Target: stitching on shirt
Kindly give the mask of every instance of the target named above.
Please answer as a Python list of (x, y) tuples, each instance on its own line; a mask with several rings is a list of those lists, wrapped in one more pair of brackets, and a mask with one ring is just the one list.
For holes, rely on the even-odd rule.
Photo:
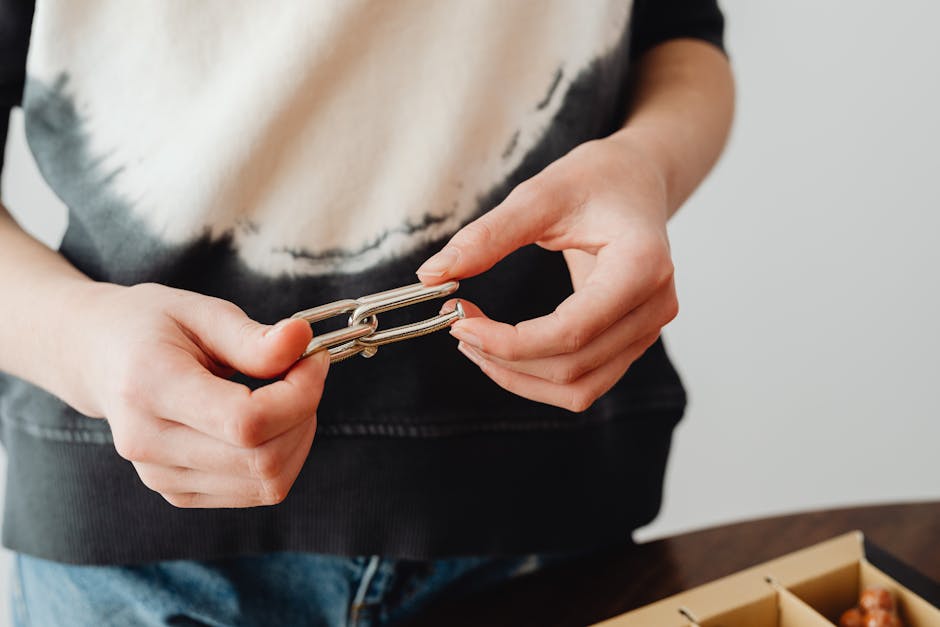
[[(348, 423), (324, 425), (318, 428), (318, 435), (335, 436), (383, 436), (431, 438), (473, 434), (570, 430), (577, 429), (589, 425), (618, 421), (623, 419), (604, 416), (594, 417), (587, 419), (573, 413), (570, 419), (546, 419), (538, 420), (519, 418), (470, 423), (433, 423), (411, 424), (363, 423)], [(683, 403), (663, 401), (630, 405), (630, 410), (658, 414), (665, 411), (682, 409)], [(627, 420), (634, 419), (631, 415)]]
[[(538, 420), (544, 419), (547, 405), (535, 403), (514, 407), (508, 410), (498, 405), (491, 406), (459, 407), (459, 399), (455, 399), (455, 406), (443, 406), (431, 410), (423, 409), (420, 414), (403, 407), (395, 407), (388, 409), (378, 408), (367, 414), (374, 420), (385, 420), (398, 425), (405, 417), (419, 416), (444, 415), (452, 417), (469, 417), (480, 423), (490, 423), (490, 419), (480, 417), (488, 415), (503, 416), (511, 420), (533, 419)], [(663, 403), (684, 404), (686, 399), (686, 392), (681, 386), (669, 384), (645, 388), (640, 391), (630, 391), (623, 393), (616, 399), (617, 413), (623, 413), (643, 409), (649, 406)], [(548, 411), (559, 412), (555, 407), (548, 407)], [(605, 397), (601, 397), (597, 404), (605, 403)], [(570, 413), (571, 417), (579, 414)], [(428, 420), (423, 424), (431, 424)], [(600, 413), (596, 410), (592, 413)]]
[(35, 437), (49, 440), (81, 443), (102, 444), (108, 444), (113, 443), (113, 438), (110, 432), (74, 427), (49, 427), (3, 417), (2, 422)]
[[(523, 419), (505, 419), (482, 423), (426, 423), (413, 425), (380, 423), (348, 423), (323, 425), (318, 428), (318, 436), (337, 437), (374, 436), (395, 437), (434, 438), (473, 434), (573, 430), (589, 425), (619, 420), (605, 417), (585, 420), (573, 414), (571, 420), (553, 419), (541, 420)], [(8, 424), (34, 437), (55, 441), (94, 444), (112, 444), (113, 440), (112, 433), (78, 428), (57, 428), (35, 425), (19, 421), (3, 420)], [(631, 406), (631, 409), (655, 413), (682, 409), (682, 403), (657, 402)]]
[[(599, 412), (595, 415), (571, 414), (563, 418), (540, 418), (535, 407), (531, 413), (523, 411), (482, 420), (478, 417), (487, 410), (448, 410), (448, 414), (455, 416), (476, 416), (474, 422), (427, 422), (407, 424), (390, 420), (401, 419), (402, 413), (377, 413), (372, 416), (387, 422), (346, 422), (331, 424), (321, 424), (318, 428), (318, 436), (337, 437), (375, 436), (392, 437), (435, 438), (475, 434), (570, 430), (578, 429), (587, 425), (623, 420), (635, 419), (637, 414), (649, 413), (658, 414), (669, 411), (681, 410), (685, 404), (685, 394), (675, 388), (661, 388), (641, 400), (624, 403), (613, 417), (607, 412)], [(24, 432), (34, 437), (54, 441), (93, 444), (113, 444), (112, 432), (76, 426), (66, 427), (54, 427), (36, 424), (0, 415), (0, 422)]]

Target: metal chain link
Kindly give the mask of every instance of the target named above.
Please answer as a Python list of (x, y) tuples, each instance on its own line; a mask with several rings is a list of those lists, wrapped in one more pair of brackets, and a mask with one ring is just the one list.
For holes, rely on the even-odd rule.
[(459, 283), (454, 280), (440, 285), (428, 287), (419, 283), (358, 298), (341, 300), (295, 313), (290, 317), (302, 319), (312, 324), (343, 314), (350, 314), (346, 328), (314, 336), (300, 359), (326, 349), (330, 355), (330, 362), (335, 363), (359, 354), (367, 358), (375, 355), (379, 346), (416, 337), (447, 328), (456, 321), (465, 317), (465, 311), (458, 300), (455, 309), (426, 320), (384, 330), (378, 330), (378, 314), (430, 300), (448, 296), (458, 289)]

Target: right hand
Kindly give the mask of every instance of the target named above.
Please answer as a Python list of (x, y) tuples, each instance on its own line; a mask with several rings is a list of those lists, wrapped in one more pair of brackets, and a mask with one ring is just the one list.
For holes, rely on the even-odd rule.
[[(325, 351), (297, 362), (310, 339), (312, 330), (304, 320), (286, 320), (272, 327), (254, 322), (238, 307), (227, 301), (154, 284), (126, 287), (93, 283), (74, 319), (81, 333), (71, 339), (78, 346), (64, 400), (84, 414), (109, 420), (117, 453), (132, 462), (143, 483), (175, 506), (207, 508), (262, 506), (279, 503), (286, 497), (308, 455), (316, 428), (316, 414), (329, 364)], [(261, 379), (282, 378), (255, 391), (227, 379), (236, 371)]]

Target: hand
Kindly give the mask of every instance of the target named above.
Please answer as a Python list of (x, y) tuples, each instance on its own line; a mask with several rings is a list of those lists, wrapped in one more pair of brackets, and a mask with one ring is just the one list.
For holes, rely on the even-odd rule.
[(585, 143), (514, 189), (502, 203), (455, 234), (448, 244), (417, 271), (420, 279), (427, 284), (478, 275), (521, 246), (534, 243), (548, 250), (564, 251), (575, 291), (549, 315), (512, 325), (491, 320), (473, 304), (464, 303), (468, 317), (452, 326), (451, 332), (459, 341), (458, 348), (498, 385), (520, 396), (580, 412), (613, 386), (658, 337), (663, 326), (676, 317), (678, 309), (666, 225), (669, 216), (665, 178), (646, 155), (642, 144), (625, 130), (608, 138)]
[[(177, 507), (246, 507), (279, 503), (286, 497), (309, 452), (316, 428), (316, 413), (329, 363), (325, 352), (296, 363), (311, 337), (310, 325), (301, 320), (286, 320), (272, 327), (254, 322), (231, 302), (152, 284), (127, 287), (92, 283), (94, 293), (85, 296), (77, 318), (78, 330), (74, 383), (66, 400), (87, 416), (108, 418), (118, 453), (133, 464), (143, 483)], [(266, 380), (283, 374), (283, 378), (254, 391), (227, 378), (236, 371)]]

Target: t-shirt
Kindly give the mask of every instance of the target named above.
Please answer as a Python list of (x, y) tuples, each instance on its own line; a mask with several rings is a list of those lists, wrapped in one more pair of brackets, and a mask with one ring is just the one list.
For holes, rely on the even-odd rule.
[[(68, 208), (69, 219), (60, 254), (93, 279), (127, 285), (153, 281), (231, 300), (260, 322), (271, 323), (303, 308), (414, 283), (416, 268), (462, 226), (495, 206), (510, 190), (582, 142), (605, 136), (624, 124), (632, 63), (649, 48), (672, 37), (697, 37), (721, 46), (723, 22), (715, 2), (706, 0), (481, 0), (472, 2), (345, 0), (285, 3), (221, 0), (181, 3), (114, 0), (40, 0), (33, 11), (26, 3), (0, 2), (0, 92), (5, 109), (21, 101), (29, 146), (44, 178)], [(0, 430), (9, 460), (2, 541), (11, 549), (65, 562), (116, 563), (292, 550), (421, 558), (582, 550), (625, 538), (657, 513), (671, 434), (685, 407), (683, 388), (659, 341), (586, 412), (575, 413), (524, 399), (501, 389), (456, 351), (447, 333), (382, 347), (373, 359), (354, 358), (331, 368), (319, 411), (318, 433), (304, 467), (283, 504), (249, 509), (177, 509), (142, 484), (132, 465), (115, 453), (108, 421), (87, 418), (40, 388), (0, 375)], [(550, 312), (572, 289), (562, 255), (529, 245), (460, 287), (459, 292), (497, 320), (513, 323)], [(440, 301), (380, 315), (383, 328), (437, 313)]]

